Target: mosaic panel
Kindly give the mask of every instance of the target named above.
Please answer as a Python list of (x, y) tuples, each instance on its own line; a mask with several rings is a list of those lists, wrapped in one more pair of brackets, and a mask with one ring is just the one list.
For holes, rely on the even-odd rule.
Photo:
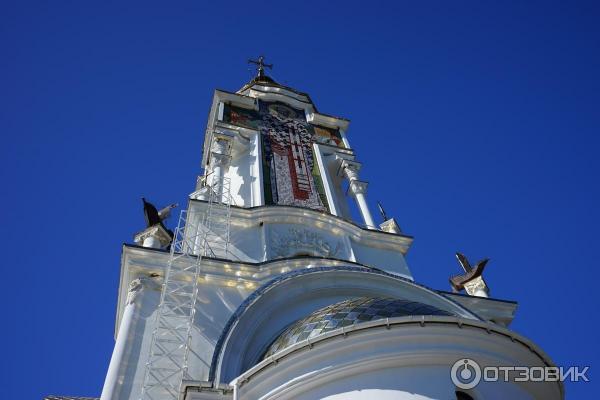
[(314, 125), (313, 129), (315, 133), (315, 140), (319, 143), (340, 147), (345, 148), (345, 146), (343, 142), (340, 134), (337, 129), (328, 128), (320, 126)]
[(315, 140), (315, 134), (311, 125), (306, 122), (304, 111), (295, 109), (282, 103), (274, 102), (260, 102), (260, 115), (261, 119), (260, 128), (263, 140), (263, 149), (266, 190), (266, 200), (272, 204), (298, 206), (323, 211), (328, 210), (319, 173), (314, 157), (312, 146)]
[(344, 147), (342, 139), (338, 130), (321, 126), (312, 125), (307, 122), (304, 110), (296, 109), (280, 102), (265, 102), (259, 100), (259, 111), (250, 110), (229, 104), (224, 105), (223, 121), (238, 126), (260, 131), (262, 139), (263, 168), (265, 188), (265, 197), (267, 204), (287, 205), (305, 207), (322, 211), (328, 211), (328, 205), (319, 169), (314, 157), (312, 144), (316, 142), (339, 147)]
[(246, 109), (232, 105), (228, 104), (224, 104), (223, 120), (224, 122), (239, 126), (250, 129), (259, 130), (260, 118), (259, 113), (253, 110)]
[(330, 331), (359, 323), (387, 318), (416, 315), (427, 315), (450, 316), (455, 314), (421, 303), (397, 298), (382, 298), (360, 297), (333, 304), (315, 311), (310, 315), (291, 324), (273, 343), (265, 354), (265, 358), (270, 356), (298, 342), (315, 337)]

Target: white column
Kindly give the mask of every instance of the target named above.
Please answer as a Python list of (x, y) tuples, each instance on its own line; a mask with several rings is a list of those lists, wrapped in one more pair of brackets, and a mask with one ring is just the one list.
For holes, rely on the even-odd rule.
[(350, 191), (355, 199), (357, 203), (362, 216), (364, 221), (368, 228), (373, 229), (377, 229), (367, 204), (365, 195), (367, 187), (367, 182), (357, 181), (351, 181), (350, 184)]
[(353, 198), (354, 197), (365, 224), (370, 229), (377, 229), (367, 204), (366, 197), (366, 192), (368, 183), (358, 179), (358, 172), (361, 164), (343, 159), (342, 164), (343, 173), (349, 181), (349, 191)]
[(209, 184), (215, 191), (219, 200), (223, 190), (223, 182), (225, 173), (230, 161), (230, 138), (220, 135), (219, 136), (215, 135), (213, 143), (211, 147), (211, 155), (210, 162), (212, 177), (208, 179)]
[(130, 283), (124, 310), (120, 323), (114, 349), (111, 358), (101, 395), (101, 400), (112, 400), (117, 398), (120, 381), (121, 370), (128, 345), (128, 340), (132, 335), (132, 328), (139, 317), (139, 313), (142, 301), (140, 296), (150, 285), (157, 289), (158, 285), (152, 278), (139, 278), (134, 280)]

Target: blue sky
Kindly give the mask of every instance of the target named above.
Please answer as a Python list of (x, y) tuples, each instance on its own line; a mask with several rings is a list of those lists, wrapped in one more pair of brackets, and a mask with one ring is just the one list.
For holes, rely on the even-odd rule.
[(121, 245), (143, 226), (140, 198), (143, 194), (160, 206), (175, 201), (184, 204), (199, 172), (203, 132), (214, 88), (235, 91), (251, 78), (246, 59), (263, 53), (276, 66), (271, 75), (278, 81), (311, 94), (320, 111), (352, 119), (348, 137), (363, 165), (361, 176), (370, 182), (369, 199), (373, 212), (378, 199), (416, 241), (407, 259), (417, 281), (447, 291), (449, 275), (460, 271), (453, 255), (458, 249), (473, 259), (491, 257), (486, 276), (494, 297), (520, 302), (513, 328), (538, 343), (558, 365), (590, 365), (591, 383), (567, 384), (567, 398), (590, 398), (599, 388), (594, 380), (600, 357), (597, 343), (599, 190), (600, 77), (600, 8), (593, 2), (490, 2), (486, 1), (358, 2), (33, 2), (3, 2), (0, 14), (0, 131), (3, 138), (0, 154), (3, 219), (0, 232), (5, 313), (1, 336), (6, 349), (1, 366), (6, 398), (38, 399), (47, 394), (99, 395), (112, 349)]

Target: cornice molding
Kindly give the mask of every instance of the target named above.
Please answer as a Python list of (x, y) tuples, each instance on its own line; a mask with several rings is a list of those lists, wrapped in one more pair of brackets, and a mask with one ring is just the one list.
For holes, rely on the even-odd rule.
[[(369, 268), (360, 263), (329, 257), (302, 256), (276, 259), (257, 263), (227, 260), (207, 257), (203, 257), (203, 271), (200, 277), (201, 281), (215, 285), (230, 286), (237, 286), (249, 290), (255, 289), (263, 283), (283, 273), (316, 267), (326, 267), (353, 266), (365, 268)], [(120, 279), (115, 319), (115, 338), (123, 311), (127, 300), (129, 285), (134, 279), (151, 277), (159, 282), (162, 280), (170, 257), (170, 252), (160, 249), (148, 248), (133, 244), (123, 243), (121, 258)], [(411, 280), (410, 276), (398, 276), (403, 279)], [(379, 271), (376, 267), (371, 270)]]
[(162, 247), (168, 246), (171, 241), (171, 237), (162, 224), (158, 224), (149, 227), (140, 232), (136, 233), (134, 237), (134, 242), (141, 246), (145, 239), (152, 236), (156, 236), (160, 243)]
[[(353, 222), (331, 214), (301, 207), (287, 206), (271, 206), (243, 207), (231, 206), (231, 225), (244, 224), (248, 226), (260, 223), (287, 223), (308, 225), (312, 227), (323, 229), (330, 229), (336, 232), (342, 231), (354, 240), (380, 248), (393, 246), (395, 250), (399, 248), (402, 254), (406, 255), (414, 239), (412, 236), (364, 228)], [(202, 200), (190, 199), (190, 208), (195, 207), (202, 209), (206, 207), (208, 203)]]
[(293, 102), (304, 104), (300, 108), (309, 108), (313, 111), (317, 111), (309, 95), (281, 85), (253, 83), (255, 82), (245, 86), (239, 91), (236, 93), (255, 98), (279, 98), (286, 97)]
[(338, 129), (344, 132), (348, 130), (350, 121), (344, 118), (332, 116), (315, 112), (307, 113), (307, 122), (312, 124), (319, 125), (331, 128)]

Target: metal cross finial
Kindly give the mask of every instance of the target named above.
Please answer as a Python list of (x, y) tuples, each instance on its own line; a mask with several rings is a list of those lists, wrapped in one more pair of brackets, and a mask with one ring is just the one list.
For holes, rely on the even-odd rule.
[(264, 76), (264, 69), (265, 67), (271, 69), (273, 68), (273, 64), (266, 64), (264, 61), (264, 56), (259, 56), (257, 60), (248, 59), (248, 63), (251, 63), (257, 65), (258, 75), (256, 75), (260, 78)]

